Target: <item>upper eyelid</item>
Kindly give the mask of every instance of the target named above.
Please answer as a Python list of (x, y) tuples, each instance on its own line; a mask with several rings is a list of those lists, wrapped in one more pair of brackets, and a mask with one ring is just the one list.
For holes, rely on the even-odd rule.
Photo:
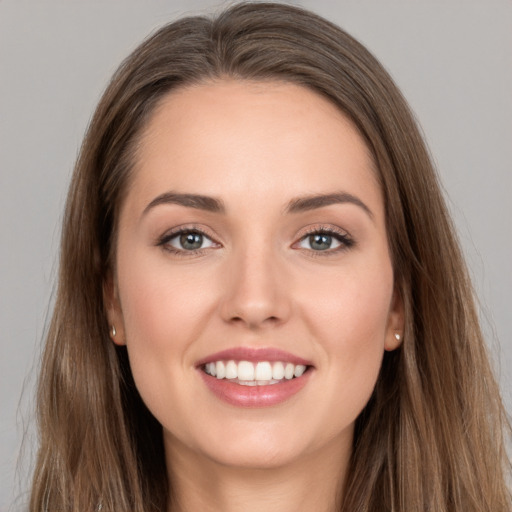
[(296, 236), (301, 241), (303, 238), (312, 234), (321, 233), (337, 234), (342, 237), (352, 239), (352, 235), (346, 230), (336, 226), (323, 224), (318, 225), (310, 225), (300, 230), (299, 231)]
[(160, 236), (158, 238), (159, 241), (165, 240), (169, 240), (183, 233), (192, 232), (199, 233), (204, 236), (216, 243), (220, 243), (217, 237), (208, 229), (203, 226), (199, 226), (192, 224), (188, 225), (181, 225), (170, 229)]

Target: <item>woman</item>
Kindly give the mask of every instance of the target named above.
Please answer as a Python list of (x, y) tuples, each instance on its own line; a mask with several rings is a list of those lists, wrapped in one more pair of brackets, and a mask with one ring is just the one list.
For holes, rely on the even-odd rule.
[(31, 499), (31, 510), (175, 511), (196, 510), (494, 511), (510, 510), (510, 496), (504, 483), (508, 464), (503, 447), (503, 432), (507, 423), (479, 329), (470, 283), (427, 151), (404, 100), (380, 64), (345, 32), (307, 11), (277, 4), (238, 4), (213, 19), (188, 18), (166, 26), (140, 46), (121, 66), (100, 102), (83, 145), (69, 193), (63, 230), (58, 297), (44, 355), (38, 396), (41, 443)]

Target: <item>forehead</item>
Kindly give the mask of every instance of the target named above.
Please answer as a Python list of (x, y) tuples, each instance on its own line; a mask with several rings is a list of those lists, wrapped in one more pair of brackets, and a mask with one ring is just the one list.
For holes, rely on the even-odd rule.
[(160, 103), (151, 117), (141, 137), (136, 157), (133, 180), (128, 195), (144, 196), (148, 200), (167, 189), (186, 193), (190, 192), (221, 197), (232, 193), (236, 195), (251, 193), (251, 198), (262, 197), (284, 200), (284, 196), (332, 192), (341, 188), (348, 192), (372, 196), (372, 203), (381, 199), (372, 157), (364, 141), (353, 124), (333, 103), (307, 88), (288, 83), (224, 80), (199, 85), (189, 86), (169, 93)]

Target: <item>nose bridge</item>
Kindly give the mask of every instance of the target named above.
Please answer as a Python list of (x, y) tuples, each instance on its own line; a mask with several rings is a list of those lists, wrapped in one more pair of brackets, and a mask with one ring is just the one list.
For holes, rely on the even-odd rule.
[(284, 276), (280, 269), (279, 258), (277, 252), (272, 243), (252, 239), (234, 249), (228, 267), (229, 277), (227, 281), (223, 304), (223, 315), (225, 320), (243, 323), (252, 328), (256, 328), (269, 323), (280, 323), (286, 320), (289, 314), (290, 306), (283, 281)]

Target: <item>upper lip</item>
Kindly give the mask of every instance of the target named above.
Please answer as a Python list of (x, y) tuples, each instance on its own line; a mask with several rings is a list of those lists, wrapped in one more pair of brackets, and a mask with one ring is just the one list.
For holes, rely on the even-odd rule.
[(199, 367), (207, 363), (217, 361), (226, 361), (231, 360), (257, 362), (263, 361), (274, 362), (289, 362), (298, 365), (312, 366), (312, 362), (280, 349), (274, 348), (256, 348), (239, 346), (220, 351), (203, 358), (196, 363), (196, 366)]

